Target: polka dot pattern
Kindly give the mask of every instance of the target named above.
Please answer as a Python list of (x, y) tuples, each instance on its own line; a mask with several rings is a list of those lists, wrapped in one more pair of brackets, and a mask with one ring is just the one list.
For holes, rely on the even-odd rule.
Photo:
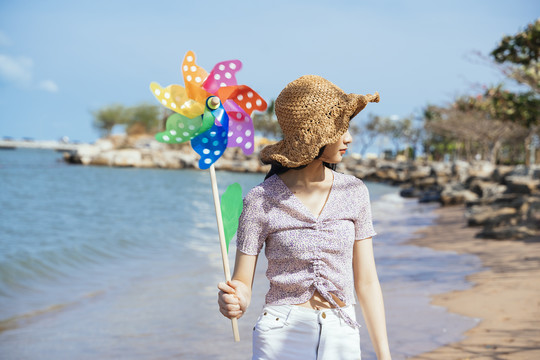
[(257, 110), (260, 111), (264, 111), (267, 107), (267, 105), (263, 98), (259, 95), (252, 89), (248, 86), (244, 85), (235, 85), (233, 86), (224, 87), (219, 89), (217, 94), (220, 99), (229, 99), (234, 101), (238, 105), (250, 116), (252, 115), (253, 111)]
[(238, 60), (228, 60), (216, 64), (204, 82), (202, 86), (205, 90), (213, 94), (216, 94), (220, 87), (237, 85), (237, 81), (235, 75), (242, 67), (242, 63)]
[(254, 131), (252, 119), (244, 110), (231, 100), (227, 100), (223, 106), (229, 115), (230, 119), (229, 123), (228, 142), (228, 147), (240, 147), (245, 154), (248, 155), (252, 154), (254, 150)]
[[(177, 113), (170, 116), (167, 122), (166, 131), (156, 134), (157, 141), (169, 143), (181, 143), (191, 140), (192, 147), (201, 157), (199, 164), (200, 169), (208, 169), (223, 153), (227, 147), (240, 147), (246, 155), (254, 153), (254, 130), (251, 115), (255, 110), (262, 111), (266, 109), (266, 102), (256, 92), (246, 85), (237, 85), (236, 73), (242, 68), (242, 63), (238, 60), (230, 60), (221, 62), (215, 65), (210, 74), (196, 64), (196, 57), (192, 51), (188, 51), (185, 56), (181, 67), (185, 88), (179, 85), (171, 85), (165, 88), (156, 83), (151, 84), (151, 91), (161, 104)], [(213, 110), (206, 107), (207, 98), (213, 95), (218, 96), (222, 102), (217, 109)]]
[(159, 84), (153, 81), (150, 85), (151, 92), (161, 104), (167, 108), (190, 118), (200, 115), (204, 112), (204, 105), (193, 101), (188, 98), (185, 88), (179, 85), (170, 85), (164, 88)]
[[(229, 127), (229, 117), (225, 111), (218, 112), (215, 110), (211, 113), (218, 113), (222, 114), (222, 118), (218, 119), (221, 126), (218, 126), (215, 122), (209, 130), (195, 137), (191, 141), (191, 145), (195, 152), (197, 152), (201, 157), (199, 161), (199, 168), (204, 170), (209, 168), (223, 153), (227, 147), (228, 140), (227, 136)], [(224, 105), (220, 105), (221, 109)]]
[(188, 98), (200, 103), (204, 104), (207, 97), (212, 95), (206, 91), (202, 88), (202, 84), (208, 76), (208, 74), (203, 68), (198, 66), (195, 62), (195, 55), (192, 51), (188, 51), (185, 56), (182, 65), (182, 70), (187, 96)]
[(166, 131), (156, 134), (156, 138), (158, 141), (172, 144), (176, 144), (186, 142), (198, 135), (204, 130), (202, 116), (198, 116), (194, 118), (189, 118), (180, 114), (175, 113), (168, 117), (166, 124)]

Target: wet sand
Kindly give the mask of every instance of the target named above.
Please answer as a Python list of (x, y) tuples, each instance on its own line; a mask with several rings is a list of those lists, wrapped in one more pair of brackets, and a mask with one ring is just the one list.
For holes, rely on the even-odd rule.
[(477, 255), (482, 262), (485, 270), (468, 276), (467, 280), (475, 284), (470, 289), (434, 295), (432, 304), (445, 307), (451, 312), (480, 319), (480, 324), (464, 333), (465, 339), (414, 357), (419, 360), (434, 359), (540, 359), (540, 236), (524, 241), (502, 241), (478, 239), (473, 236), (479, 229), (467, 227), (463, 214), (465, 210), (460, 206), (442, 208), (435, 210), (439, 217), (436, 225), (421, 230), (422, 237), (412, 241), (413, 245), (425, 246), (435, 249)]

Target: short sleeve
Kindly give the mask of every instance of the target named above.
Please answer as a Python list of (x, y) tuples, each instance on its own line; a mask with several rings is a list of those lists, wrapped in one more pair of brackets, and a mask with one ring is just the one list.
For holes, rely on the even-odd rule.
[(376, 235), (373, 225), (372, 217), (371, 206), (369, 195), (369, 191), (364, 183), (360, 181), (359, 188), (358, 200), (359, 208), (357, 212), (357, 217), (355, 221), (355, 240), (362, 240)]
[(260, 188), (254, 188), (248, 193), (243, 202), (243, 210), (239, 219), (239, 225), (237, 235), (237, 249), (242, 252), (249, 255), (259, 255), (267, 236), (267, 230), (265, 214), (263, 210), (264, 190)]

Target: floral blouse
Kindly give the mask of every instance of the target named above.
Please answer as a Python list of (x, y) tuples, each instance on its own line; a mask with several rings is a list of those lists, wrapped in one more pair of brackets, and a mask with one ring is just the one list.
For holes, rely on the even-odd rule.
[[(336, 308), (340, 309), (331, 294), (333, 294), (347, 305), (355, 303), (352, 261), (354, 241), (369, 238), (376, 234), (373, 227), (368, 190), (364, 183), (354, 176), (333, 172), (334, 178), (328, 198), (318, 218), (292, 193), (279, 176), (274, 175), (252, 189), (244, 199), (244, 208), (240, 218), (237, 239), (237, 250), (249, 255), (258, 255), (265, 243), (265, 254), (268, 260), (268, 268), (266, 274), (270, 282), (270, 288), (266, 296), (266, 303), (274, 305), (304, 303), (310, 299), (316, 290)], [(350, 326), (359, 326), (341, 310), (341, 315)]]

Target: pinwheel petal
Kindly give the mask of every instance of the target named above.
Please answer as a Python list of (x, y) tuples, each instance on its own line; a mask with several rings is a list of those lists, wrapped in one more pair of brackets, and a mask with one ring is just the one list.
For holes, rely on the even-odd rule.
[(202, 85), (202, 88), (211, 93), (215, 95), (218, 91), (220, 87), (223, 87), (237, 85), (236, 74), (242, 67), (242, 63), (238, 60), (228, 60), (216, 64)]
[(223, 155), (223, 153), (227, 147), (228, 139), (228, 126), (229, 120), (226, 113), (221, 122), (222, 126), (219, 126), (215, 124), (207, 131), (197, 136), (191, 140), (191, 145), (195, 152), (199, 154), (201, 157), (199, 161), (199, 168), (204, 170), (208, 168)]
[(198, 116), (194, 118), (189, 118), (181, 114), (175, 113), (168, 117), (166, 124), (166, 130), (163, 132), (157, 133), (155, 137), (158, 141), (166, 143), (175, 144), (186, 142), (190, 140), (201, 133), (202, 120), (202, 116)]
[(200, 103), (204, 103), (207, 97), (211, 95), (202, 88), (202, 85), (206, 78), (207, 78), (208, 74), (203, 68), (198, 66), (195, 62), (195, 55), (192, 51), (188, 51), (185, 56), (182, 65), (182, 70), (187, 96), (191, 99)]
[(250, 116), (240, 107), (230, 100), (227, 100), (224, 104), (224, 108), (226, 109), (230, 119), (229, 124), (229, 128), (228, 139), (229, 137), (228, 147), (240, 147), (245, 155), (251, 155), (254, 150), (254, 131), (253, 122)]
[(222, 101), (232, 100), (243, 109), (250, 117), (254, 110), (263, 111), (267, 108), (267, 104), (261, 96), (248, 86), (244, 85), (233, 85), (235, 86), (223, 87), (219, 89), (217, 94)]

